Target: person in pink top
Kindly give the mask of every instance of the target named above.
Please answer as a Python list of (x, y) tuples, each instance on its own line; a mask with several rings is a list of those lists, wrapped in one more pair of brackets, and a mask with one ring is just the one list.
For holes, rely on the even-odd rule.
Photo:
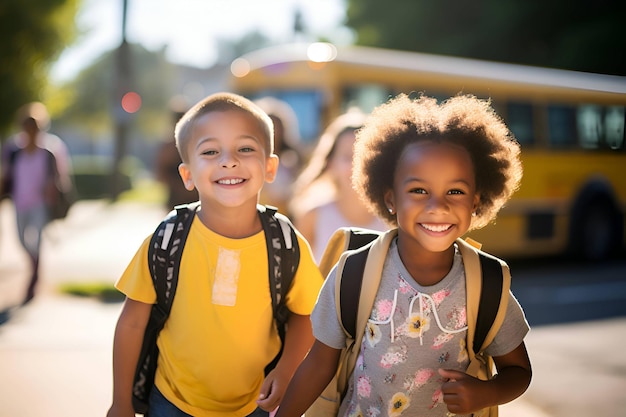
[(29, 103), (18, 112), (21, 131), (14, 135), (3, 150), (2, 157), (2, 195), (11, 198), (15, 207), (18, 237), (30, 260), (31, 273), (23, 303), (26, 304), (34, 298), (36, 286), (39, 280), (39, 267), (41, 242), (43, 229), (50, 221), (50, 210), (58, 197), (58, 188), (68, 189), (72, 187), (70, 174), (71, 166), (66, 144), (57, 136), (46, 132), (49, 122), (49, 116), (43, 103)]
[(354, 226), (383, 231), (388, 227), (375, 215), (369, 211), (351, 185), (353, 150), (355, 139), (355, 132), (363, 125), (366, 115), (359, 110), (351, 110), (336, 118), (325, 130), (319, 140), (308, 164), (303, 170), (293, 187), (294, 193), (290, 209), (296, 226), (306, 238), (310, 244), (317, 262), (319, 263), (327, 243), (334, 231), (341, 227)]

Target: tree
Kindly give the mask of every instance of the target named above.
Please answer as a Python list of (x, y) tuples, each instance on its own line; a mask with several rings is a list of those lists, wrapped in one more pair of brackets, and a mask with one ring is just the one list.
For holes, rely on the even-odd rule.
[(0, 43), (0, 113), (0, 135), (7, 132), (12, 125), (15, 112), (22, 105), (31, 101), (44, 99), (43, 95), (48, 83), (48, 73), (51, 65), (58, 57), (64, 48), (72, 42), (76, 34), (74, 20), (81, 0), (3, 0), (0, 6)]
[[(113, 114), (119, 106), (113, 93), (115, 87), (114, 82), (116, 50), (106, 52), (79, 73), (75, 79), (71, 80), (61, 87), (61, 94), (69, 98), (68, 105), (55, 121), (56, 125), (72, 126), (78, 129), (88, 131), (97, 136), (110, 137), (114, 125)], [(142, 101), (141, 108), (135, 115), (137, 126), (142, 133), (149, 135), (160, 135), (165, 127), (169, 125), (168, 101), (174, 94), (173, 82), (175, 67), (165, 59), (164, 50), (153, 52), (138, 44), (130, 44), (130, 64), (136, 72), (134, 85), (130, 89), (140, 95)]]
[(256, 30), (244, 34), (241, 38), (235, 40), (223, 38), (217, 38), (218, 62), (222, 64), (228, 64), (238, 57), (246, 53), (271, 45), (270, 39), (262, 33)]
[[(55, 119), (55, 126), (62, 126), (88, 132), (95, 137), (111, 138), (114, 123), (113, 114), (114, 95), (115, 50), (106, 52), (79, 73), (76, 77), (60, 87), (58, 94), (67, 98), (67, 105), (63, 112)], [(185, 68), (169, 62), (166, 57), (166, 47), (158, 51), (151, 51), (139, 44), (130, 44), (130, 63), (135, 73), (135, 80), (131, 89), (140, 94), (142, 101), (141, 110), (133, 116), (135, 120), (134, 127), (140, 136), (157, 138), (161, 138), (163, 132), (170, 127), (171, 119), (168, 103), (171, 98), (182, 93), (175, 85)], [(219, 55), (223, 64), (244, 53), (270, 44), (269, 40), (258, 32), (251, 32), (236, 40), (218, 39)], [(196, 69), (199, 75), (203, 69)], [(209, 77), (209, 70), (204, 77)]]
[(623, 33), (623, 20), (626, 15), (626, 2), (619, 0), (556, 0), (540, 2), (524, 0), (395, 0), (391, 2), (381, 2), (377, 0), (348, 0), (347, 25), (356, 31), (358, 44), (379, 47), (467, 57), (472, 58), (602, 73), (620, 75), (626, 75), (626, 37)]

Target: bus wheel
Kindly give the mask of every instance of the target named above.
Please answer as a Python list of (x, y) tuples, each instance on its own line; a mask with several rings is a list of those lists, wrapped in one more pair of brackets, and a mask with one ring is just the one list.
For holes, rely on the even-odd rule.
[(590, 261), (599, 261), (607, 259), (616, 253), (621, 249), (621, 237), (623, 229), (623, 222), (620, 217), (618, 212), (608, 200), (604, 199), (598, 199), (588, 205), (585, 211), (573, 227), (578, 230), (573, 233), (572, 246), (574, 255)]

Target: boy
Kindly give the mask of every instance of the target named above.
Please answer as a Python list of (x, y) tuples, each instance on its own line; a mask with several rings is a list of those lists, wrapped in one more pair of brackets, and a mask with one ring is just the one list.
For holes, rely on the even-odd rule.
[[(278, 165), (278, 158), (273, 152), (273, 126), (270, 118), (250, 101), (236, 94), (220, 93), (208, 97), (191, 108), (176, 125), (176, 142), (182, 161), (179, 172), (186, 189), (198, 191), (201, 204), (190, 230), (181, 260), (178, 285), (171, 313), (158, 339), (159, 355), (154, 387), (150, 397), (149, 413), (150, 417), (169, 416), (263, 416), (278, 406), (292, 374), (309, 349), (313, 341), (309, 317), (323, 280), (314, 262), (307, 242), (299, 234), (300, 262), (287, 298), (290, 315), (284, 351), (275, 369), (264, 378), (264, 368), (277, 355), (281, 344), (273, 319), (268, 274), (266, 242), (256, 207), (263, 183), (273, 181)], [(114, 383), (113, 402), (107, 416), (134, 416), (131, 400), (133, 378), (146, 324), (155, 298), (155, 292), (148, 268), (147, 255), (148, 237), (115, 286), (127, 296), (115, 333), (113, 356)]]

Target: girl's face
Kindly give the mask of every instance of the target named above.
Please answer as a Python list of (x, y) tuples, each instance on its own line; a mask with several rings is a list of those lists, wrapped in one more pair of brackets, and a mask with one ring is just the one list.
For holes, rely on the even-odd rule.
[(329, 169), (338, 186), (340, 191), (351, 190), (352, 161), (353, 159), (353, 150), (355, 139), (355, 133), (351, 130), (340, 135), (338, 139), (332, 156), (329, 162)]
[(266, 155), (264, 144), (267, 139), (264, 132), (253, 117), (242, 111), (222, 111), (206, 113), (196, 120), (191, 133), (192, 137), (188, 145), (189, 162), (181, 164), (179, 170), (186, 188), (190, 190), (194, 188), (198, 190), (201, 200), (226, 207), (234, 207), (257, 201), (259, 193), (265, 182), (273, 181), (278, 164), (278, 158), (274, 155)]
[(467, 150), (457, 145), (427, 141), (408, 145), (402, 153), (395, 170), (393, 188), (385, 194), (385, 203), (396, 214), (400, 237), (405, 236), (426, 250), (432, 252), (441, 252), (450, 248), (454, 241), (469, 229), (473, 212), (479, 200), (479, 196), (476, 192), (475, 175), (472, 161)]

